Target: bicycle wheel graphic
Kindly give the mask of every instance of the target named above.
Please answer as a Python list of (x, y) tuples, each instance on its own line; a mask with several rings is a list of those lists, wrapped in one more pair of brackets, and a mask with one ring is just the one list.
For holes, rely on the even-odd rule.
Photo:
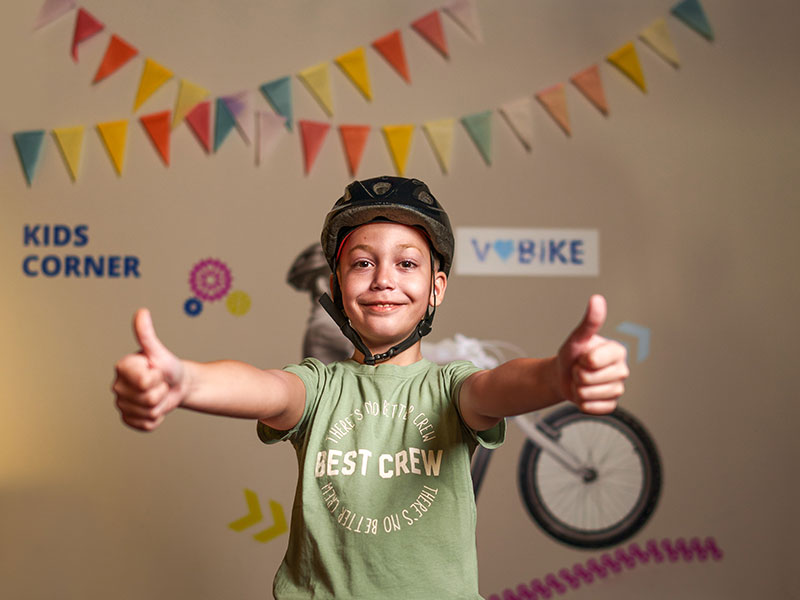
[(579, 459), (591, 471), (584, 476), (572, 472), (555, 458), (530, 441), (526, 442), (519, 460), (518, 483), (527, 509), (537, 524), (552, 537), (568, 545), (584, 548), (599, 548), (618, 544), (629, 538), (644, 526), (655, 509), (661, 490), (661, 465), (654, 442), (643, 426), (629, 413), (619, 408), (609, 415), (590, 415), (579, 411), (576, 407), (567, 406), (544, 418), (545, 428), (555, 433), (556, 441)]

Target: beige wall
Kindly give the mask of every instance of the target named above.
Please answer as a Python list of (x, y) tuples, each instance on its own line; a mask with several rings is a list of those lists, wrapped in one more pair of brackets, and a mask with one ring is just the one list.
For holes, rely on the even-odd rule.
[[(375, 125), (359, 175), (393, 172), (379, 126), (469, 115), (540, 90), (601, 59), (671, 8), (673, 1), (477, 1), (486, 42), (478, 45), (445, 18), (452, 57), (446, 62), (409, 29), (407, 23), (440, 5), (423, 0), (366, 2), (154, 1), (117, 3), (88, 0), (84, 4), (108, 29), (81, 47), (78, 65), (69, 58), (73, 15), (31, 33), (40, 2), (5, 3), (0, 26), (2, 89), (0, 164), (0, 251), (3, 272), (0, 401), (0, 596), (6, 598), (266, 598), (287, 536), (263, 545), (226, 525), (245, 513), (244, 488), (290, 509), (296, 468), (290, 447), (266, 448), (256, 440), (253, 423), (176, 413), (153, 435), (137, 434), (120, 424), (109, 390), (114, 360), (134, 348), (129, 319), (138, 306), (150, 306), (162, 339), (182, 356), (202, 360), (228, 356), (271, 367), (297, 360), (308, 300), (283, 282), (295, 253), (316, 238), (324, 213), (349, 179), (336, 132), (331, 132), (310, 175), (303, 175), (298, 135), (287, 136), (269, 163), (254, 167), (253, 152), (234, 132), (215, 156), (204, 155), (185, 125), (172, 136), (172, 167), (163, 167), (138, 123), (132, 120), (124, 175), (114, 174), (92, 124), (130, 117), (144, 55), (220, 95), (247, 89), (336, 56), (401, 27), (414, 83), (408, 86), (368, 47), (375, 100), (366, 103), (333, 65), (331, 71), (335, 103), (334, 125), (351, 122)], [(415, 135), (407, 172), (428, 182), (457, 225), (599, 229), (602, 244), (599, 278), (490, 278), (454, 276), (432, 339), (463, 334), (512, 342), (534, 355), (551, 354), (579, 317), (590, 292), (606, 293), (610, 307), (607, 335), (623, 320), (643, 324), (653, 332), (648, 360), (635, 363), (624, 404), (650, 428), (662, 455), (666, 483), (658, 512), (634, 541), (714, 536), (725, 555), (722, 561), (646, 565), (569, 593), (576, 598), (790, 598), (796, 587), (797, 499), (796, 386), (797, 282), (798, 86), (797, 18), (794, 3), (702, 0), (718, 38), (711, 44), (669, 16), (668, 24), (683, 64), (677, 71), (636, 41), (649, 89), (644, 95), (607, 64), (600, 65), (612, 113), (605, 119), (572, 88), (567, 89), (574, 134), (568, 140), (537, 106), (534, 148), (527, 154), (495, 113), (493, 164), (486, 167), (462, 128), (457, 128), (451, 173), (443, 176), (420, 129)], [(524, 438), (514, 427), (493, 459), (478, 502), (481, 591), (489, 595), (601, 555), (569, 549), (550, 540), (528, 519), (516, 489), (516, 462)], [(136, 255), (141, 261), (141, 279), (29, 278), (22, 274), (24, 224), (89, 225), (89, 243), (75, 253)], [(190, 266), (209, 255), (225, 260), (254, 303), (249, 314), (238, 319), (216, 304), (192, 320), (182, 312)], [(72, 184), (49, 134), (34, 185), (27, 188), (10, 137), (14, 131), (88, 126), (80, 179)], [(89, 84), (112, 31), (137, 46), (142, 55), (100, 85)], [(325, 120), (321, 111), (295, 78), (297, 117)], [(136, 115), (172, 107), (177, 84), (172, 80)]]

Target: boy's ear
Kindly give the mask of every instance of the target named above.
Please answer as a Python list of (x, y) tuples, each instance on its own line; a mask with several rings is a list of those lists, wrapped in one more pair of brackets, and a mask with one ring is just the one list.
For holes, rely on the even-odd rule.
[(433, 283), (435, 291), (435, 305), (434, 302), (434, 294), (432, 289), (429, 301), (429, 305), (432, 307), (438, 307), (442, 302), (444, 298), (447, 285), (447, 276), (443, 271), (437, 272)]

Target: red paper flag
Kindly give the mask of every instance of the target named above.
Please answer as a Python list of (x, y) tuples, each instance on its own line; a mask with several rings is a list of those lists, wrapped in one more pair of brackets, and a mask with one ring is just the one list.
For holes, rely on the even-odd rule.
[(305, 174), (309, 173), (313, 165), (320, 150), (322, 144), (330, 128), (330, 124), (323, 122), (301, 120), (297, 122), (300, 126), (303, 146), (305, 165)]
[(400, 30), (396, 30), (376, 40), (372, 44), (373, 48), (380, 53), (401, 76), (406, 82), (411, 83), (410, 76)]
[(206, 101), (198, 104), (186, 115), (185, 119), (198, 140), (205, 149), (207, 153), (211, 153), (211, 126), (210, 101)]
[(170, 126), (171, 110), (164, 111), (143, 116), (139, 119), (147, 132), (150, 138), (167, 166), (170, 164)]
[(72, 44), (72, 56), (75, 62), (78, 62), (77, 46), (81, 43), (103, 30), (105, 26), (87, 11), (84, 8), (80, 8), (77, 14), (73, 39)]
[(110, 75), (120, 68), (132, 58), (138, 54), (138, 50), (126, 42), (114, 33), (111, 38), (105, 54), (100, 66), (92, 83), (96, 83)]
[(599, 71), (598, 65), (595, 64), (587, 68), (572, 76), (570, 80), (584, 95), (593, 104), (606, 116), (609, 111)]
[(448, 47), (445, 37), (439, 12), (435, 10), (411, 23), (413, 28), (438, 50), (445, 58), (449, 57)]
[(351, 176), (355, 176), (362, 158), (365, 146), (371, 127), (368, 125), (341, 125), (339, 128), (346, 155)]

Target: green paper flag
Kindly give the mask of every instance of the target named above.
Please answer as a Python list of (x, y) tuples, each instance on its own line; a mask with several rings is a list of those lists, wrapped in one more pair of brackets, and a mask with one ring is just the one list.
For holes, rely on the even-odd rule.
[(469, 115), (462, 117), (461, 120), (471, 138), (476, 145), (487, 165), (491, 165), (491, 120), (492, 110), (487, 110), (482, 112)]
[(214, 145), (213, 150), (216, 152), (236, 124), (235, 118), (228, 107), (223, 98), (217, 98), (215, 104), (215, 115)]
[(260, 90), (270, 104), (277, 113), (286, 118), (285, 125), (288, 130), (292, 132), (293, 126), (293, 116), (291, 86), (291, 79), (289, 75), (281, 78), (271, 81), (260, 86)]
[(13, 134), (13, 139), (21, 162), (28, 186), (31, 186), (40, 155), (45, 133), (44, 129), (43, 130), (30, 131), (20, 132)]

